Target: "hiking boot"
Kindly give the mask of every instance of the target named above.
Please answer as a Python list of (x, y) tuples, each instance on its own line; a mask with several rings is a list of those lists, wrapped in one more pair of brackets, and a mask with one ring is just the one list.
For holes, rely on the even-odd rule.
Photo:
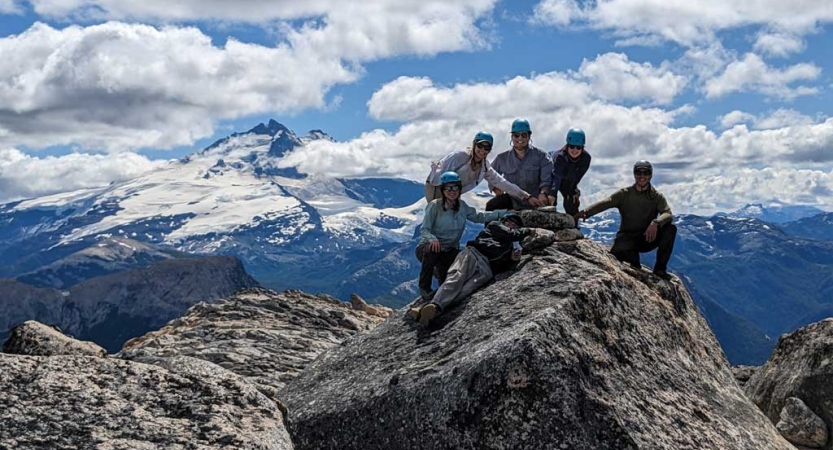
[(673, 278), (672, 277), (667, 271), (663, 270), (654, 270), (653, 273), (657, 276), (664, 280), (669, 281)]
[(432, 300), (436, 292), (436, 291), (432, 290), (428, 290), (421, 288), (420, 289), (420, 297), (421, 297), (423, 301), (428, 301)]
[(436, 304), (431, 303), (424, 306), (419, 310), (419, 315), (418, 320), (421, 325), (426, 326), (437, 316), (438, 308)]
[(418, 321), (420, 316), (420, 308), (410, 308), (408, 312), (409, 315), (416, 321)]

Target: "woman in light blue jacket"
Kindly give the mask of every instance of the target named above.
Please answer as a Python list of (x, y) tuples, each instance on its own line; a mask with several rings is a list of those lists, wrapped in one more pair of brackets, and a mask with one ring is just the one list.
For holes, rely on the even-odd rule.
[(419, 279), (420, 296), (425, 300), (429, 300), (433, 296), (432, 283), (435, 270), (440, 286), (444, 281), (449, 269), (459, 251), (459, 244), (467, 221), (486, 223), (500, 218), (507, 214), (507, 210), (498, 210), (490, 212), (478, 211), (460, 199), (463, 186), (459, 175), (452, 171), (441, 174), (441, 188), (442, 198), (432, 200), (426, 206), (421, 231), (420, 241), (416, 249), (416, 257), (422, 264)]
[(425, 197), (428, 202), (443, 197), (440, 189), (442, 173), (454, 172), (459, 175), (462, 186), (462, 193), (469, 192), (485, 179), (490, 185), (498, 188), (521, 201), (527, 200), (533, 206), (541, 206), (538, 200), (514, 184), (508, 181), (497, 172), (492, 169), (486, 158), (491, 150), (493, 143), (493, 135), (481, 131), (476, 134), (470, 149), (450, 153), (438, 161), (432, 162), (432, 169), (425, 183)]

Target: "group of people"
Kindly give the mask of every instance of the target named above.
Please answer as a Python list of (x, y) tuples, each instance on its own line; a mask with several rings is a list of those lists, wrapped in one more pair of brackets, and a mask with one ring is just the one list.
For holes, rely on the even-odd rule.
[[(568, 131), (565, 145), (551, 156), (531, 144), (532, 129), (528, 120), (516, 119), (511, 126), (511, 148), (497, 155), (491, 164), (486, 160), (494, 145), (493, 135), (482, 131), (477, 133), (469, 150), (452, 152), (433, 164), (425, 185), (426, 207), (416, 257), (422, 264), (419, 277), (419, 292), (426, 305), (411, 310), (411, 315), (422, 324), (427, 324), (445, 308), (487, 283), (497, 274), (510, 269), (520, 260), (521, 250), (520, 242), (535, 229), (524, 228), (521, 217), (511, 211), (547, 206), (555, 206), (560, 192), (564, 210), (578, 222), (611, 208), (619, 209), (621, 222), (610, 253), (616, 258), (637, 268), (641, 267), (639, 254), (658, 249), (653, 273), (666, 280), (671, 279), (666, 268), (672, 253), (677, 230), (672, 221), (672, 212), (665, 198), (651, 183), (654, 168), (649, 161), (641, 160), (633, 165), (634, 184), (617, 191), (607, 198), (581, 209), (579, 184), (590, 167), (591, 157), (585, 147), (586, 133), (577, 127)], [(487, 202), (485, 211), (478, 211), (460, 199), (461, 194), (472, 190), (485, 179), (495, 196)], [(485, 223), (486, 227), (460, 251), (460, 241), (467, 221)], [(433, 278), (437, 278), (439, 289), (433, 290)]]

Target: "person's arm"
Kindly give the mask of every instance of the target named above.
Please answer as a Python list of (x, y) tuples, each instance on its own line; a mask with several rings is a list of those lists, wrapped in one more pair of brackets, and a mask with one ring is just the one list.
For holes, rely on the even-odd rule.
[(487, 227), (495, 240), (503, 242), (516, 242), (521, 241), (530, 234), (530, 230), (527, 228), (509, 228), (500, 221), (496, 220), (488, 223)]
[(660, 227), (672, 221), (673, 217), (672, 211), (663, 194), (657, 193), (657, 208), (659, 213), (659, 217), (655, 221)]
[(438, 241), (438, 239), (434, 234), (434, 230), (433, 230), (436, 220), (438, 212), (437, 203), (432, 201), (428, 203), (424, 211), (424, 217), (420, 232), (420, 242), (425, 243), (434, 241)]
[(469, 155), (465, 152), (452, 152), (443, 157), (437, 164), (437, 168), (429, 181), (433, 186), (440, 186), (440, 180), (441, 174), (450, 171), (456, 171), (461, 166), (465, 164), (469, 159)]
[(625, 194), (625, 190), (619, 190), (609, 197), (591, 205), (577, 214), (581, 218), (587, 218), (614, 207), (619, 207)]
[[(490, 166), (491, 170), (497, 174), (502, 176), (503, 169), (501, 161), (503, 161), (499, 154), (495, 159)], [(492, 192), (496, 195), (501, 195), (502, 191), (490, 181), (487, 180), (489, 187), (490, 192)]]
[(460, 208), (465, 214), (465, 216), (469, 221), (477, 223), (487, 223), (491, 221), (499, 219), (508, 213), (508, 210), (483, 211), (479, 211), (472, 207), (461, 201)]
[(484, 176), (490, 187), (493, 186), (507, 193), (511, 196), (522, 201), (527, 200), (531, 195), (516, 185), (508, 181), (490, 166), (484, 168), (485, 172)]

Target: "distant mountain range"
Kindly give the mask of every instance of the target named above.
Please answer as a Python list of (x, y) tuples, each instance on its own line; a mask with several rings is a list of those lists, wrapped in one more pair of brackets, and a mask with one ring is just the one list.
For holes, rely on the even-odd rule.
[[(267, 287), (329, 294), (345, 299), (355, 291), (372, 301), (399, 307), (415, 297), (418, 265), (412, 253), (424, 206), (421, 183), (393, 178), (348, 179), (307, 175), (281, 163), (284, 157), (295, 149), (319, 139), (332, 139), (319, 129), (301, 137), (274, 120), (220, 140), (206, 148), (132, 180), (100, 188), (77, 191), (0, 205), (0, 277), (14, 278), (14, 289), (41, 289), (39, 311), (63, 306), (59, 290), (69, 290), (85, 281), (176, 260), (181, 264), (195, 256), (232, 255), (240, 259), (247, 272)], [(681, 274), (733, 363), (760, 363), (768, 356), (778, 335), (827, 314), (833, 276), (833, 246), (829, 241), (833, 235), (831, 215), (813, 207), (751, 204), (734, 212), (705, 217), (682, 215), (676, 218), (680, 231), (671, 270)], [(582, 224), (586, 237), (610, 243), (618, 225), (618, 214), (610, 211)], [(482, 207), (486, 198), (469, 194), (467, 200)], [(470, 227), (464, 240), (476, 233), (478, 226)]]

